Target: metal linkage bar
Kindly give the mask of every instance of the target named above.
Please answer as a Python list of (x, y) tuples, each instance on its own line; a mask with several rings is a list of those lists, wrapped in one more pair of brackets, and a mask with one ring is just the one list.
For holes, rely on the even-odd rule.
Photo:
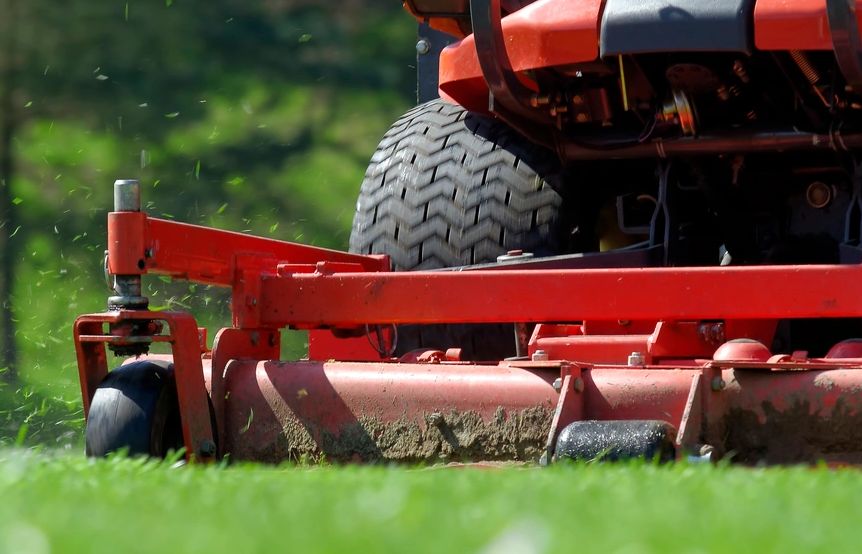
[(818, 318), (862, 317), (862, 297), (852, 284), (862, 280), (862, 266), (811, 265), (801, 266), (720, 267), (708, 268), (636, 268), (616, 269), (447, 272), (375, 273), (285, 273), (280, 277), (261, 277), (260, 299), (256, 306), (262, 327), (292, 326), (302, 328), (357, 325), (376, 323), (423, 323), (540, 322), (594, 320), (664, 320)]
[(234, 323), (247, 328), (315, 328), (371, 324), (424, 323), (538, 322), (624, 319), (661, 320), (862, 317), (862, 299), (849, 284), (862, 280), (862, 266), (853, 265), (547, 270), (485, 270), (465, 272), (427, 272), (389, 273), (387, 257), (357, 255), (147, 217), (141, 212), (114, 212), (109, 215), (109, 267), (112, 274), (131, 275), (153, 272), (234, 289)]
[(355, 264), (368, 272), (386, 270), (390, 267), (386, 256), (365, 256), (332, 250), (154, 218), (140, 212), (110, 212), (108, 216), (108, 268), (112, 275), (138, 275), (146, 273), (155, 273), (212, 285), (233, 286), (237, 279), (237, 270), (275, 271), (277, 263), (312, 264), (323, 261)]

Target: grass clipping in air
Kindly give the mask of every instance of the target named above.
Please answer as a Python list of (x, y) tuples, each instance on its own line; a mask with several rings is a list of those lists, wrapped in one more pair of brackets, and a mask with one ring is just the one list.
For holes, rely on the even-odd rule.
[(862, 490), (862, 472), (808, 468), (757, 469), (678, 465), (658, 466), (647, 464), (611, 465), (592, 464), (539, 468), (462, 469), (442, 468), (213, 466), (172, 468), (169, 464), (119, 458), (95, 461), (72, 455), (53, 456), (11, 449), (0, 454), (0, 552), (32, 553), (201, 552), (213, 553), (278, 552), (468, 552), (495, 553), (584, 552), (623, 553), (652, 552), (745, 552), (856, 551), (859, 544), (858, 508)]

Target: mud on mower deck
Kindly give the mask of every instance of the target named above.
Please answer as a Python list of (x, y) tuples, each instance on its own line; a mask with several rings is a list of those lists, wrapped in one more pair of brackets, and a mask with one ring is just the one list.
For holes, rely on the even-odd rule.
[[(108, 268), (116, 283), (109, 312), (78, 317), (75, 338), (91, 456), (126, 447), (133, 453), (161, 455), (171, 448), (184, 446), (190, 458), (203, 461), (222, 457), (273, 462), (322, 457), (334, 461), (456, 461), (650, 457), (669, 459), (693, 455), (750, 462), (858, 461), (862, 443), (862, 341), (843, 340), (821, 358), (809, 358), (807, 353), (774, 354), (768, 349), (780, 321), (809, 318), (862, 318), (862, 297), (849, 285), (862, 279), (860, 265), (588, 269), (606, 266), (608, 254), (513, 260), (469, 271), (389, 272), (387, 257), (350, 254), (151, 218), (140, 212), (139, 186), (134, 180), (115, 183), (115, 211), (109, 214)], [(512, 322), (523, 356), (495, 362), (462, 361), (459, 349), (416, 351), (393, 357), (396, 324)], [(192, 316), (186, 313), (149, 311), (141, 292), (141, 276), (149, 272), (232, 288), (233, 325), (217, 333), (211, 350)], [(279, 361), (279, 328), (309, 329), (308, 360)], [(170, 343), (173, 356), (143, 356), (152, 342)], [(109, 374), (107, 348), (131, 359)]]

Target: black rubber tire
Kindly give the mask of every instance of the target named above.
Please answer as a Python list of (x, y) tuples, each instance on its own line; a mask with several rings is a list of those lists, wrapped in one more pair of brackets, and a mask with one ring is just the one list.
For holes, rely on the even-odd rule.
[[(434, 269), (491, 262), (508, 251), (518, 249), (541, 255), (561, 254), (567, 227), (561, 218), (562, 173), (558, 159), (552, 153), (529, 142), (498, 121), (469, 112), (438, 99), (411, 109), (387, 131), (372, 158), (359, 193), (350, 239), (351, 252), (390, 255), (394, 270)], [(403, 326), (399, 328), (397, 354), (420, 348), (462, 347), (465, 359), (498, 359), (515, 355), (514, 333), (511, 325), (463, 325)], [(440, 302), (458, 301), (449, 297)]]
[(128, 455), (164, 458), (170, 450), (179, 450), (183, 445), (176, 388), (172, 363), (159, 361), (138, 361), (120, 367), (110, 372), (95, 393), (87, 419), (85, 438), (87, 456), (102, 457), (117, 451), (126, 450)]

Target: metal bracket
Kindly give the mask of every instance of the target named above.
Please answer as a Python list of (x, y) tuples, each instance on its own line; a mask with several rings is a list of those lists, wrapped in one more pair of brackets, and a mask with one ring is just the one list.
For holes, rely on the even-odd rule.
[(226, 370), (228, 363), (232, 360), (244, 359), (263, 360), (276, 360), (280, 358), (280, 332), (276, 329), (246, 329), (224, 328), (219, 331), (214, 340), (212, 353), (211, 374), (211, 394), (219, 438), (218, 445), (223, 449), (225, 444), (224, 429), (226, 390)]
[(550, 119), (542, 121), (542, 115), (530, 107), (530, 100), (534, 94), (533, 90), (523, 84), (516, 75), (508, 55), (502, 29), (502, 15), (501, 0), (470, 0), (470, 7), (473, 35), (480, 67), (490, 92), (489, 109), (522, 135), (551, 149), (556, 149), (555, 130)]
[[(659, 165), (659, 186), (656, 207), (650, 222), (650, 236), (649, 241), (651, 247), (662, 245), (664, 253), (664, 265), (668, 264), (668, 256), (670, 248), (670, 231), (671, 227), (670, 210), (668, 204), (669, 178), (671, 167), (671, 162), (667, 161), (662, 161)], [(661, 242), (659, 242), (659, 228), (661, 228)]]
[(581, 367), (577, 366), (566, 365), (561, 368), (561, 384), (559, 400), (551, 423), (544, 453), (540, 462), (543, 466), (549, 464), (553, 457), (557, 439), (561, 429), (572, 422), (582, 420), (584, 413), (584, 402), (583, 398), (584, 384)]
[(702, 375), (698, 373), (693, 376), (690, 390), (686, 402), (682, 417), (678, 427), (678, 431), (676, 441), (677, 446), (690, 448), (696, 446), (700, 441), (700, 437), (702, 433), (703, 413), (703, 408), (701, 388)]
[[(90, 405), (96, 390), (108, 373), (106, 345), (124, 345), (143, 341), (152, 342), (165, 342), (171, 345), (182, 430), (187, 460), (210, 461), (216, 456), (213, 430), (201, 356), (201, 350), (197, 324), (193, 316), (182, 312), (154, 312), (142, 310), (124, 310), (80, 316), (74, 324), (74, 336), (85, 416), (89, 414)], [(121, 336), (104, 333), (105, 323), (112, 329), (120, 323), (162, 321), (167, 324), (168, 334), (149, 336)]]
[(840, 247), (841, 263), (862, 263), (862, 226), (862, 163), (857, 163), (854, 167), (851, 198), (845, 213), (844, 232), (844, 237)]

